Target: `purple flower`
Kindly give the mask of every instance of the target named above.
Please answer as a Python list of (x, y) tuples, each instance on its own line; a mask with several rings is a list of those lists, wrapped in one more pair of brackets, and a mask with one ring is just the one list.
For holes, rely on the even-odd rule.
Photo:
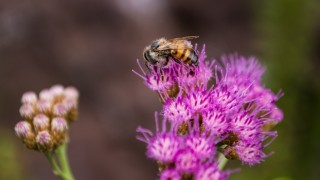
[(222, 61), (225, 67), (224, 70), (224, 75), (226, 75), (222, 78), (224, 82), (228, 85), (233, 85), (235, 89), (236, 88), (242, 90), (243, 90), (243, 87), (246, 87), (245, 84), (254, 82), (258, 84), (260, 84), (261, 78), (265, 70), (259, 63), (256, 58), (252, 57), (246, 58), (242, 56), (238, 56), (237, 54), (232, 54), (234, 55), (224, 56), (222, 57)]
[(170, 69), (162, 69), (161, 72), (158, 68), (157, 70), (153, 70), (150, 74), (147, 74), (145, 78), (147, 86), (152, 90), (162, 92), (164, 92), (172, 86), (175, 82), (175, 80), (174, 80), (171, 72)]
[(213, 103), (213, 107), (220, 109), (225, 112), (229, 113), (233, 111), (235, 111), (240, 108), (243, 104), (244, 97), (244, 93), (243, 92), (235, 91), (231, 91), (231, 88), (226, 85), (222, 84), (218, 84), (212, 91), (211, 95), (212, 97)]
[(255, 139), (259, 139), (258, 135), (259, 136), (262, 132), (262, 128), (261, 130), (262, 124), (262, 123), (253, 113), (253, 115), (248, 112), (244, 110), (239, 110), (237, 113), (233, 114), (234, 115), (230, 117), (231, 121), (230, 122), (230, 131), (237, 135), (238, 138), (242, 139), (251, 140)]
[(181, 124), (181, 123), (191, 119), (192, 117), (192, 111), (191, 106), (186, 99), (186, 98), (181, 95), (179, 96), (173, 100), (169, 99), (167, 101), (164, 105), (163, 108), (163, 114), (164, 118), (168, 119), (172, 124)]
[(240, 141), (238, 144), (233, 147), (239, 159), (240, 160), (244, 163), (245, 163), (251, 166), (258, 163), (262, 162), (267, 156), (263, 151), (263, 145), (258, 141)]
[(183, 135), (179, 135), (177, 126), (172, 126), (168, 132), (166, 129), (166, 120), (163, 120), (162, 127), (161, 131), (158, 126), (158, 125), (157, 113), (156, 118), (157, 130), (155, 135), (151, 131), (141, 128), (136, 129), (143, 136), (138, 136), (138, 139), (146, 143), (147, 143), (147, 155), (148, 157), (157, 161), (163, 169), (163, 173), (160, 173), (160, 178), (162, 179), (165, 177), (176, 177), (193, 176), (198, 171), (200, 167), (208, 162), (215, 162), (216, 147), (216, 143), (213, 136), (209, 136), (205, 133), (200, 133), (200, 128), (194, 125), (188, 124), (187, 134)]
[(215, 146), (216, 144), (212, 138), (212, 136), (201, 135), (200, 136), (198, 132), (193, 133), (195, 134), (189, 136), (185, 138), (185, 147), (190, 149), (196, 154), (199, 159), (203, 162), (209, 159), (213, 158), (216, 152)]
[(175, 167), (179, 172), (187, 174), (191, 174), (195, 172), (200, 164), (200, 160), (197, 153), (192, 150), (193, 149), (188, 148), (184, 148), (177, 152), (175, 156)]
[(226, 180), (228, 177), (230, 173), (222, 171), (218, 169), (218, 165), (217, 164), (207, 163), (199, 168), (198, 172), (196, 174), (194, 179), (199, 180)]
[(149, 150), (147, 151), (148, 157), (149, 157), (154, 159), (162, 163), (169, 163), (173, 161), (174, 157), (176, 154), (180, 149), (179, 137), (173, 134), (160, 134), (156, 137), (153, 137), (149, 143), (147, 149)]
[(230, 125), (229, 120), (227, 116), (221, 109), (217, 109), (213, 108), (214, 109), (210, 109), (205, 113), (203, 115), (203, 123), (205, 127), (205, 129), (214, 135), (218, 137), (223, 137), (224, 134), (229, 131), (230, 127)]
[(206, 89), (201, 89), (203, 88), (196, 87), (195, 89), (188, 94), (186, 96), (186, 100), (193, 110), (193, 113), (197, 113), (200, 112), (200, 113), (204, 111), (210, 107), (211, 100), (210, 95), (207, 91)]
[[(277, 137), (277, 132), (269, 129), (283, 119), (283, 113), (275, 104), (282, 94), (275, 94), (261, 84), (261, 79), (265, 70), (254, 57), (247, 58), (236, 55), (222, 56), (222, 66), (217, 65), (215, 61), (206, 61), (205, 46), (202, 50), (198, 52), (199, 62), (198, 66), (193, 65), (179, 64), (171, 59), (166, 67), (150, 66), (148, 74), (140, 67), (144, 75), (134, 72), (144, 79), (149, 88), (159, 93), (163, 105), (162, 114), (164, 119), (161, 132), (158, 127), (157, 116), (156, 118), (157, 130), (155, 134), (148, 130), (141, 128), (137, 130), (142, 135), (137, 138), (147, 144), (147, 156), (159, 162), (160, 172), (160, 179), (204, 179), (223, 180), (228, 178), (230, 171), (223, 171), (218, 168), (219, 161), (217, 155), (223, 155), (229, 159), (236, 159), (251, 166), (261, 162), (272, 154), (265, 154), (264, 149)], [(171, 126), (168, 132), (165, 127), (168, 121)], [(213, 84), (209, 82), (213, 80)]]
[(197, 68), (195, 68), (195, 75), (197, 78), (197, 86), (202, 87), (200, 86), (207, 87), (208, 83), (213, 76), (213, 70), (215, 63), (215, 61), (205, 61), (206, 56), (205, 49), (205, 45), (203, 45), (203, 47), (199, 55), (199, 64)]
[(171, 169), (169, 168), (167, 169), (166, 169), (160, 173), (160, 180), (181, 180), (181, 176), (179, 172), (175, 169)]
[(282, 120), (284, 116), (283, 113), (280, 109), (275, 106), (275, 108), (274, 106), (272, 110), (271, 108), (271, 111), (270, 118), (277, 122), (283, 121)]
[(164, 119), (162, 127), (162, 132), (158, 127), (158, 120), (157, 113), (155, 114), (156, 118), (157, 131), (155, 135), (150, 131), (146, 129), (139, 127), (137, 130), (137, 132), (141, 133), (142, 136), (138, 136), (137, 138), (142, 141), (146, 143), (147, 143), (147, 156), (161, 163), (172, 163), (176, 154), (181, 148), (181, 139), (177, 134), (173, 127), (170, 131), (166, 132), (166, 122)]

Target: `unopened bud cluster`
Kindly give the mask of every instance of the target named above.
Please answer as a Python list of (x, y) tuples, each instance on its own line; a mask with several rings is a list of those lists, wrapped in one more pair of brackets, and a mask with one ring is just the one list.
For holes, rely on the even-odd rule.
[(60, 85), (54, 85), (49, 89), (45, 89), (40, 92), (38, 97), (35, 92), (28, 92), (24, 93), (21, 100), (22, 104), (19, 111), (22, 118), (22, 120), (16, 124), (15, 129), (16, 134), (24, 143), (28, 148), (45, 152), (54, 150), (57, 147), (67, 141), (67, 132), (70, 123), (76, 120), (78, 113), (78, 100), (79, 94), (77, 89), (73, 87), (69, 87), (65, 88)]

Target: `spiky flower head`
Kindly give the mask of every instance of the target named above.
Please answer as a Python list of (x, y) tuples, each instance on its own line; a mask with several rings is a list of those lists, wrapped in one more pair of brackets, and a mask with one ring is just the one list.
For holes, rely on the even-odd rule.
[(219, 161), (216, 156), (220, 154), (228, 159), (239, 160), (244, 164), (253, 165), (260, 163), (272, 153), (266, 154), (263, 150), (277, 137), (277, 132), (270, 129), (275, 125), (283, 120), (283, 112), (274, 104), (281, 97), (282, 93), (275, 94), (260, 83), (265, 69), (254, 57), (245, 58), (236, 54), (222, 57), (220, 66), (216, 61), (206, 61), (205, 47), (200, 52), (196, 51), (200, 60), (198, 66), (178, 63), (170, 58), (167, 66), (150, 66), (147, 74), (139, 64), (143, 74), (135, 73), (144, 79), (148, 87), (158, 93), (163, 104), (162, 114), (165, 122), (170, 123), (171, 127), (169, 131), (157, 129), (156, 134), (142, 128), (138, 128), (138, 132), (142, 134), (138, 139), (147, 143), (147, 153), (148, 157), (158, 162), (161, 179), (206, 179), (223, 180), (228, 178), (231, 172), (221, 171), (218, 167)]
[(214, 164), (209, 163), (205, 164), (200, 168), (199, 169), (195, 175), (195, 180), (210, 180), (208, 179), (217, 180), (226, 180), (230, 174), (230, 172), (226, 171), (222, 171), (218, 168), (218, 164), (216, 163)]
[(160, 180), (181, 180), (181, 178), (182, 178), (180, 174), (176, 169), (171, 169), (170, 168), (163, 170), (160, 174)]
[(175, 154), (175, 167), (179, 172), (187, 174), (193, 174), (198, 168), (200, 164), (200, 160), (196, 152), (195, 152), (190, 148), (184, 148)]
[(180, 124), (191, 119), (192, 117), (192, 111), (191, 106), (182, 95), (181, 95), (176, 98), (172, 100), (170, 99), (164, 104), (163, 109), (163, 114), (165, 118), (169, 120), (172, 124)]
[(34, 92), (27, 92), (23, 94), (21, 101), (22, 105), (19, 111), (22, 118), (24, 119), (16, 124), (15, 129), (16, 134), (24, 143), (28, 148), (45, 152), (54, 150), (54, 149), (68, 140), (67, 131), (70, 123), (76, 120), (78, 112), (78, 100), (79, 94), (76, 88), (70, 87), (65, 88), (60, 85), (54, 85), (49, 89), (45, 89), (40, 92), (38, 97)]
[(163, 179), (165, 177), (174, 177), (172, 178), (181, 177), (184, 179), (188, 177), (193, 177), (198, 172), (200, 167), (204, 166), (208, 162), (215, 162), (214, 156), (216, 153), (216, 143), (215, 139), (211, 136), (207, 136), (206, 133), (201, 133), (198, 127), (194, 125), (188, 124), (187, 129), (188, 129), (187, 134), (181, 135), (179, 133), (179, 126), (172, 125), (168, 131), (166, 127), (168, 122), (164, 119), (162, 123), (162, 127), (163, 128), (159, 129), (158, 124), (158, 116), (156, 115), (157, 130), (155, 134), (148, 130), (140, 127), (136, 130), (143, 136), (138, 136), (138, 139), (146, 143), (147, 143), (147, 156), (152, 159), (158, 163), (160, 171), (160, 179)]

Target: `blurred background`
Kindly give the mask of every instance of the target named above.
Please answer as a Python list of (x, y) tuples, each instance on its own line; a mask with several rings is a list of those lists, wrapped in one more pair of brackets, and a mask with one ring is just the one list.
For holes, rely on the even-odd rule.
[(29, 180), (59, 180), (53, 174), (45, 157), (37, 152), (26, 149), (13, 132), (14, 124), (20, 120), (19, 111), (21, 95), (26, 91), (38, 91), (58, 83), (65, 86), (72, 85), (80, 90), (80, 113), (79, 120), (71, 125), (71, 141), (69, 147), (69, 157), (75, 177), (80, 180), (93, 179), (156, 179), (157, 170), (155, 162), (145, 158), (145, 144), (135, 139), (137, 126), (154, 129), (154, 111), (160, 111), (161, 107), (157, 95), (149, 90), (140, 78), (132, 73), (131, 69), (139, 70), (135, 59), (142, 59), (142, 52), (145, 46), (155, 39), (162, 37), (172, 38), (188, 35), (200, 35), (196, 42), (201, 45), (205, 42), (208, 59), (218, 58), (222, 55), (235, 52), (247, 56), (255, 54), (268, 69), (264, 77), (266, 86), (276, 92), (282, 88), (286, 95), (278, 102), (278, 106), (283, 109), (285, 116), (284, 121), (277, 126), (279, 136), (267, 150), (276, 152), (263, 163), (254, 167), (241, 166), (241, 172), (232, 175), (230, 180), (255, 179), (313, 179), (320, 179), (320, 38), (320, 2), (316, 0), (240, 0), (236, 1), (228, 0), (223, 1), (213, 0), (202, 1), (190, 0), (73, 0), (65, 1), (49, 0), (45, 1), (37, 0), (27, 1), (1, 0), (0, 8), (0, 179), (7, 180), (24, 179)]

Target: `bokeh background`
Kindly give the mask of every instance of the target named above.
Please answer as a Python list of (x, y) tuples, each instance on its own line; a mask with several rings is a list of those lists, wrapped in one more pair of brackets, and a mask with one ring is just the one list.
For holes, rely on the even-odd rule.
[(140, 78), (132, 73), (130, 69), (138, 69), (136, 59), (142, 59), (142, 49), (156, 38), (163, 37), (173, 38), (188, 35), (199, 35), (198, 44), (206, 43), (208, 59), (219, 58), (221, 55), (236, 52), (245, 56), (254, 55), (268, 68), (264, 77), (266, 85), (276, 92), (282, 88), (286, 95), (278, 102), (278, 106), (284, 110), (285, 120), (277, 126), (279, 136), (267, 151), (276, 153), (261, 164), (253, 167), (241, 166), (241, 172), (232, 175), (230, 180), (255, 179), (320, 179), (320, 19), (320, 2), (316, 0), (246, 0), (204, 1), (189, 0), (70, 0), (66, 1), (48, 0), (32, 0), (28, 1), (10, 0), (0, 0), (0, 179), (56, 180), (45, 157), (36, 152), (27, 150), (14, 134), (13, 127), (20, 117), (18, 112), (22, 93), (31, 90), (37, 92), (54, 84), (71, 85), (76, 86), (81, 92), (79, 121), (71, 125), (71, 140), (69, 148), (69, 156), (75, 177), (80, 180), (95, 179), (156, 179), (157, 169), (155, 163), (145, 157), (145, 145), (135, 139), (135, 128), (140, 125), (154, 130), (154, 111), (162, 110), (157, 95), (149, 90)]

